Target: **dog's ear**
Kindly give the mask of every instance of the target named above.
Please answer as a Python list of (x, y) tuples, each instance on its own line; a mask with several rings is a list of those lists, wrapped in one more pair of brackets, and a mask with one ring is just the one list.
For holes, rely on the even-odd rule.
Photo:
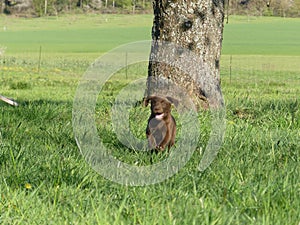
[(143, 102), (145, 103), (143, 104), (146, 108), (147, 107), (149, 103), (149, 99), (148, 98), (144, 98)]
[(159, 97), (155, 96), (147, 96), (149, 97), (145, 97), (144, 100), (144, 105), (145, 107), (148, 106), (149, 102), (153, 100), (153, 99), (157, 99)]
[(168, 96), (166, 98), (177, 107), (179, 103), (180, 102), (176, 99), (172, 97)]
[(144, 106), (147, 107), (149, 103), (152, 99), (154, 96), (147, 96), (149, 97), (144, 97)]

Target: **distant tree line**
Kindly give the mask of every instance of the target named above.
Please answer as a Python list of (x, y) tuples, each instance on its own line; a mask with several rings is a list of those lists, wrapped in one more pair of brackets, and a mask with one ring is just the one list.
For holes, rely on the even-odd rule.
[[(115, 13), (139, 13), (152, 12), (152, 0), (0, 0), (0, 13), (24, 16), (34, 16), (57, 15), (64, 13), (84, 12)], [(227, 9), (226, 10), (229, 15), (270, 16), (295, 17), (300, 17), (300, 0), (225, 0)]]
[[(293, 17), (300, 17), (300, 0), (229, 0), (229, 5), (228, 10), (230, 14), (246, 15), (263, 16), (270, 16)], [(227, 1), (228, 3), (228, 0), (224, 0)]]
[(143, 12), (148, 11), (152, 9), (152, 0), (0, 0), (0, 13), (8, 14), (23, 15), (28, 15), (26, 16), (34, 15), (38, 16), (51, 15), (57, 15), (62, 13), (83, 12), (95, 12), (118, 13), (130, 13)]

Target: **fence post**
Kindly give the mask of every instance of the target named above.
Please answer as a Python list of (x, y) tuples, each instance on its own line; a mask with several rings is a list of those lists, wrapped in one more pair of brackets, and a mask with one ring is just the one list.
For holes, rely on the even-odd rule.
[(128, 77), (128, 52), (126, 52), (125, 57), (125, 76), (127, 80)]
[(42, 46), (40, 46), (39, 52), (39, 56), (38, 69), (38, 73), (40, 73), (41, 61), (41, 60)]
[(230, 65), (229, 69), (230, 75), (230, 84), (231, 84), (232, 70), (232, 54), (230, 57)]

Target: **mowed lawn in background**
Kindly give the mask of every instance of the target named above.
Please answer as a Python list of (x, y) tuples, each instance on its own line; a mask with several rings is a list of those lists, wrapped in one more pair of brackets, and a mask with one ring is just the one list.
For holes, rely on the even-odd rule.
[[(29, 18), (0, 17), (0, 49), (6, 48), (4, 55), (0, 56), (0, 94), (15, 98), (21, 106), (14, 108), (0, 101), (0, 168), (1, 172), (0, 189), (0, 224), (7, 224), (225, 224), (289, 224), (298, 225), (300, 221), (300, 171), (299, 167), (300, 153), (300, 113), (299, 109), (300, 93), (300, 19), (231, 16), (225, 25), (221, 65), (222, 88), (226, 102), (227, 116), (226, 137), (218, 155), (211, 166), (202, 173), (197, 168), (210, 134), (210, 112), (199, 112), (201, 135), (198, 146), (189, 162), (179, 173), (164, 182), (144, 187), (132, 187), (116, 184), (104, 178), (92, 170), (82, 157), (76, 145), (72, 129), (72, 103), (79, 80), (92, 62), (111, 49), (122, 44), (151, 38), (152, 15), (68, 15), (60, 17)], [(95, 114), (98, 133), (105, 144), (118, 159), (134, 165), (146, 165), (166, 159), (167, 155), (152, 155), (146, 152), (132, 151), (120, 144), (111, 126), (111, 109), (116, 95), (126, 84), (147, 75), (147, 63), (139, 63), (119, 72), (110, 79), (100, 94)], [(131, 111), (130, 125), (138, 138), (145, 138), (144, 132), (150, 108), (137, 107)], [(174, 109), (174, 113), (178, 120), (180, 137), (180, 118)]]
[[(130, 15), (126, 16), (122, 15), (81, 15), (79, 16), (49, 17), (29, 19), (27, 18), (13, 18), (1, 17), (0, 26), (0, 43), (8, 47), (8, 53), (15, 53), (38, 52), (40, 47), (43, 46), (43, 51), (51, 53), (103, 53), (121, 44), (139, 40), (151, 40), (152, 15)], [(233, 16), (229, 18), (229, 23), (225, 25), (223, 47), (223, 54), (227, 55), (230, 54), (238, 55), (242, 54), (249, 55), (290, 55), (299, 56), (300, 47), (299, 40), (300, 32), (297, 28), (300, 22), (298, 18), (246, 17), (236, 17)]]
[[(39, 51), (41, 45), (43, 49), (43, 52), (51, 54), (64, 53), (80, 53), (87, 54), (94, 53), (101, 54), (119, 45), (139, 40), (147, 40), (151, 39), (151, 30), (152, 16), (148, 15), (138, 16), (133, 15), (129, 16), (117, 15), (81, 15), (77, 16), (51, 17), (31, 19), (22, 19), (6, 18), (2, 17), (1, 25), (1, 32), (0, 43), (7, 46), (10, 53), (30, 53)], [(2, 32), (4, 26), (7, 32)]]
[(298, 18), (289, 18), (257, 17), (232, 17), (232, 19), (229, 18), (229, 23), (225, 24), (223, 40), (223, 54), (229, 54), (238, 55), (242, 54), (247, 55), (278, 55), (299, 56), (300, 43), (299, 42), (299, 29), (296, 29), (300, 22)]

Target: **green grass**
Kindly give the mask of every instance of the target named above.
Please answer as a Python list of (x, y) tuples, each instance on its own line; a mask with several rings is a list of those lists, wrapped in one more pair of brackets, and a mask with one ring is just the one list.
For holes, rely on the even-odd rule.
[[(42, 52), (46, 54), (57, 54), (61, 53), (64, 55), (68, 53), (76, 53), (86, 55), (93, 53), (101, 54), (119, 45), (138, 40), (147, 40), (151, 39), (151, 24), (152, 16), (148, 15), (142, 16), (128, 16), (126, 17), (118, 15), (95, 15), (87, 16), (82, 15), (78, 16), (50, 17), (44, 18), (24, 19), (4, 18), (0, 23), (1, 32), (0, 43), (7, 47), (7, 54), (14, 53), (28, 53), (39, 52), (40, 46), (42, 46)], [(1, 28), (6, 27), (6, 32)]]
[(223, 54), (246, 55), (278, 55), (299, 56), (300, 44), (300, 33), (299, 29), (295, 29), (295, 27), (299, 26), (300, 22), (299, 18), (285, 18), (287, 19), (267, 17), (265, 18), (257, 17), (250, 17), (249, 21), (246, 17), (234, 17), (225, 26), (224, 31)]
[[(0, 27), (6, 25), (8, 30), (0, 32), (0, 46), (8, 47), (4, 56), (0, 58), (0, 93), (16, 99), (21, 106), (14, 108), (0, 101), (0, 224), (189, 224), (286, 224), (298, 225), (300, 221), (300, 184), (299, 180), (300, 132), (300, 79), (298, 29), (300, 19), (261, 18), (231, 17), (229, 25), (225, 25), (224, 44), (221, 68), (222, 88), (226, 102), (227, 124), (226, 137), (218, 155), (209, 168), (201, 173), (197, 168), (210, 133), (210, 112), (202, 112), (199, 116), (201, 135), (199, 144), (190, 161), (176, 175), (161, 183), (144, 187), (133, 187), (120, 185), (105, 179), (90, 168), (78, 150), (73, 134), (72, 119), (72, 103), (79, 79), (92, 61), (111, 48), (129, 41), (149, 39), (152, 16), (148, 15), (99, 15), (85, 16), (84, 15), (27, 19), (1, 17)], [(120, 144), (110, 124), (110, 110), (115, 96), (124, 85), (146, 74), (148, 65), (142, 63), (128, 67), (128, 79), (123, 71), (119, 71), (106, 85), (100, 95), (101, 105), (97, 105), (95, 114), (98, 132), (116, 157), (130, 164), (146, 165), (163, 160), (168, 156), (132, 151)], [(144, 138), (144, 129), (150, 108), (138, 108), (131, 111), (131, 124), (135, 134)], [(42, 59), (39, 70), (39, 46), (42, 46)], [(283, 35), (269, 34), (282, 30)]]

